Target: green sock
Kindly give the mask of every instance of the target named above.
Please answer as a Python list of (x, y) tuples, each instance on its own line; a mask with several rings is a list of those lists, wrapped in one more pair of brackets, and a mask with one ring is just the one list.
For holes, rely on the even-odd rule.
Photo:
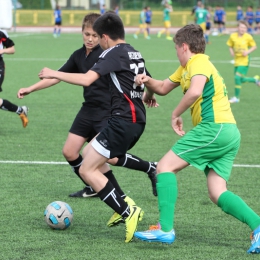
[(242, 83), (247, 82), (249, 82), (256, 83), (256, 79), (253, 77), (242, 77), (241, 79)]
[(226, 213), (236, 218), (242, 222), (245, 223), (253, 230), (259, 226), (260, 224), (260, 217), (243, 201), (240, 197), (229, 191), (225, 191), (227, 192), (222, 193), (219, 198), (218, 201), (218, 206)]
[(235, 95), (238, 99), (240, 97), (241, 87), (242, 86), (236, 85), (235, 88)]
[(174, 209), (177, 198), (178, 190), (177, 186), (177, 182), (175, 174), (171, 172), (165, 172), (157, 175), (157, 186), (156, 184), (158, 195), (158, 202), (159, 206), (160, 216), (159, 223), (160, 221), (161, 228), (163, 231), (168, 232), (172, 230), (173, 229), (174, 215)]

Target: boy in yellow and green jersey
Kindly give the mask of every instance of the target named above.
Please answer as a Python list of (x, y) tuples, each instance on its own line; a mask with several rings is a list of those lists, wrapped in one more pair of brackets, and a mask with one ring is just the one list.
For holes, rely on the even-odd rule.
[(145, 23), (146, 15), (147, 7), (146, 7), (140, 12), (139, 19), (139, 28), (135, 33), (134, 35), (133, 35), (135, 39), (139, 39), (138, 38), (139, 33), (143, 32), (145, 40), (146, 39), (150, 39), (150, 36), (148, 36), (148, 33), (146, 29), (147, 27), (146, 21)]
[[(136, 76), (136, 85), (145, 84), (146, 90), (143, 101), (150, 105), (154, 98), (153, 93), (165, 95), (180, 86), (184, 95), (172, 113), (171, 119), (173, 131), (181, 137), (162, 158), (157, 165), (157, 185), (159, 216), (159, 223), (142, 232), (135, 232), (134, 236), (141, 240), (149, 242), (158, 242), (172, 244), (175, 240), (174, 222), (175, 208), (178, 195), (177, 173), (191, 164), (198, 169), (204, 171), (210, 200), (225, 212), (248, 226), (252, 232), (251, 245), (247, 253), (260, 253), (260, 216), (249, 207), (239, 196), (228, 190), (227, 183), (231, 174), (233, 163), (240, 146), (240, 133), (238, 129), (228, 100), (225, 82), (215, 67), (210, 61), (208, 56), (204, 54), (206, 44), (202, 28), (196, 24), (189, 24), (178, 30), (174, 38), (175, 48), (180, 64), (179, 68), (168, 78), (164, 80), (158, 80), (142, 74)], [(191, 109), (191, 115), (194, 128), (185, 133), (181, 116), (185, 111)]]
[(165, 9), (163, 10), (163, 14), (164, 26), (165, 28), (158, 32), (157, 36), (159, 37), (157, 38), (160, 38), (162, 34), (166, 33), (166, 39), (168, 40), (172, 40), (172, 37), (170, 35), (170, 30), (171, 24), (170, 13), (172, 10), (172, 6), (167, 3), (165, 5)]
[(240, 100), (240, 94), (242, 86), (242, 83), (247, 82), (257, 83), (259, 79), (259, 76), (250, 77), (246, 77), (249, 68), (250, 58), (249, 54), (253, 52), (257, 48), (256, 43), (252, 36), (247, 32), (248, 26), (245, 21), (239, 21), (238, 26), (238, 31), (231, 34), (227, 42), (231, 56), (234, 57), (234, 63), (235, 69), (234, 67), (235, 79), (235, 95), (228, 101), (231, 103), (238, 103)]

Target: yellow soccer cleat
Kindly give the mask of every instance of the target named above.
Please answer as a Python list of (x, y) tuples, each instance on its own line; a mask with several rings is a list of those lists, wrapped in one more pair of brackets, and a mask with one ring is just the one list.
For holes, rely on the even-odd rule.
[(126, 233), (125, 242), (127, 243), (132, 241), (134, 234), (137, 229), (138, 223), (142, 220), (144, 213), (144, 212), (140, 207), (136, 206), (129, 206), (130, 210), (130, 214), (125, 220), (126, 229)]
[[(121, 215), (116, 212), (114, 212), (112, 216), (107, 223), (108, 228), (109, 227), (112, 227), (117, 225), (121, 223), (124, 223), (124, 221)], [(124, 199), (125, 202), (130, 206), (136, 205), (135, 204), (135, 203), (130, 197), (126, 196)]]

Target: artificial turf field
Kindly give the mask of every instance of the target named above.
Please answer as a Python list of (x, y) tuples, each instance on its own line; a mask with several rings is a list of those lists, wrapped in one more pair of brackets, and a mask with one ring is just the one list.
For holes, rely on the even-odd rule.
[[(1, 111), (1, 119), (0, 136), (1, 140), (0, 173), (1, 186), (0, 197), (0, 260), (39, 260), (43, 259), (60, 260), (121, 260), (172, 259), (176, 260), (205, 259), (258, 259), (259, 256), (247, 255), (246, 251), (250, 245), (250, 230), (246, 225), (227, 215), (208, 199), (205, 174), (192, 167), (187, 167), (177, 175), (179, 191), (175, 217), (176, 242), (169, 246), (156, 243), (147, 243), (136, 240), (128, 244), (124, 243), (125, 229), (124, 225), (109, 229), (105, 224), (113, 212), (97, 198), (87, 199), (69, 198), (67, 195), (84, 187), (66, 163), (61, 151), (73, 120), (83, 101), (82, 87), (61, 83), (48, 89), (33, 93), (22, 100), (15, 98), (19, 88), (26, 87), (38, 81), (38, 73), (44, 67), (58, 69), (74, 50), (82, 46), (82, 38), (80, 34), (62, 34), (60, 38), (54, 39), (51, 33), (8, 33), (15, 43), (16, 51), (15, 55), (5, 55), (6, 73), (1, 97), (19, 105), (27, 105), (29, 109), (29, 126), (23, 130), (19, 117), (13, 113)], [(241, 92), (241, 102), (232, 106), (242, 137), (241, 145), (228, 186), (230, 190), (243, 198), (256, 212), (260, 214), (259, 188), (260, 165), (259, 161), (260, 131), (259, 112), (260, 88), (251, 83), (245, 83)], [(146, 160), (158, 161), (179, 138), (171, 129), (170, 116), (182, 96), (181, 89), (178, 88), (165, 97), (158, 97), (159, 108), (147, 109), (147, 126), (139, 142), (130, 152)], [(138, 226), (138, 230), (144, 230), (158, 221), (157, 198), (152, 195), (150, 182), (145, 173), (112, 166), (115, 175), (126, 194), (132, 198), (145, 212), (143, 220)], [(152, 35), (149, 41), (140, 36), (137, 41), (129, 33), (125, 39), (141, 52), (146, 61), (147, 68), (154, 78), (165, 79), (177, 68), (178, 64), (173, 42)], [(206, 51), (226, 82), (229, 96), (233, 95), (234, 82), (233, 77), (233, 67), (226, 42), (228, 35), (210, 37), (211, 44), (207, 46)], [(74, 219), (71, 227), (63, 231), (52, 231), (44, 221), (43, 213), (46, 206), (54, 200), (66, 201), (74, 210)], [(251, 54), (252, 60), (248, 75), (254, 76), (260, 73), (260, 52), (257, 50)], [(183, 115), (185, 131), (192, 128), (189, 111)], [(260, 36), (255, 36), (256, 41), (260, 47)]]

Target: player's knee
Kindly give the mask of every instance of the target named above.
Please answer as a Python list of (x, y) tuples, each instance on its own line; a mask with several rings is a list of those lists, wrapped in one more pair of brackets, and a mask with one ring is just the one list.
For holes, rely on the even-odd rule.
[(172, 172), (176, 174), (179, 170), (180, 172), (180, 169), (176, 169), (178, 168), (171, 165), (165, 165), (164, 163), (160, 162), (158, 162), (156, 169), (157, 174), (165, 172)]
[(242, 79), (242, 77), (241, 76), (236, 74), (235, 77), (235, 84), (237, 85), (241, 85)]
[(62, 152), (63, 156), (67, 159), (65, 160), (71, 161), (76, 160), (78, 158), (78, 154), (73, 151), (72, 149), (68, 149), (68, 147), (64, 146), (62, 150)]

